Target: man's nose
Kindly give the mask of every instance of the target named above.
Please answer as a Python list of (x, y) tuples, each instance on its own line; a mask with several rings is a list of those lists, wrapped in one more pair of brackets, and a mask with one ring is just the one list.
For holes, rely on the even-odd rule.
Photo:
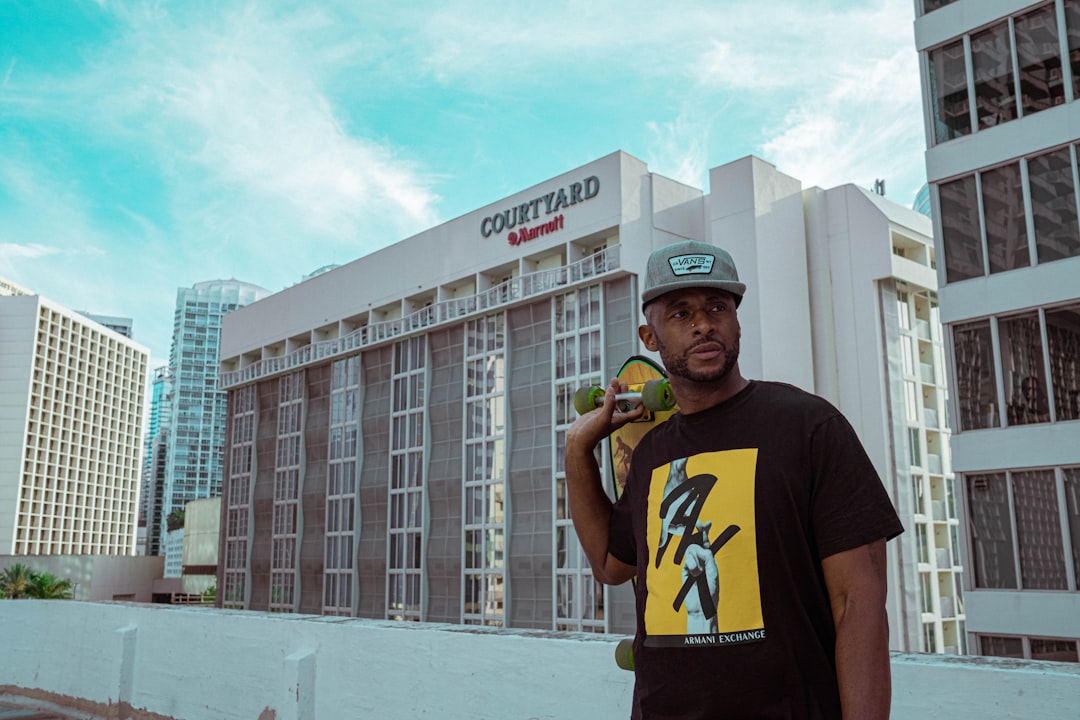
[(692, 311), (691, 316), (691, 326), (694, 332), (706, 333), (712, 326), (710, 314), (707, 311), (701, 310), (699, 311)]

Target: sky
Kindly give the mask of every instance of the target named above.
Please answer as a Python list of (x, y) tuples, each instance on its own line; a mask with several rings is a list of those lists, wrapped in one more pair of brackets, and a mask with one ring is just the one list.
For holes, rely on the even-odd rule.
[(134, 318), (134, 338), (151, 350), (151, 367), (167, 365), (177, 288), (233, 277), (277, 292), (324, 265), (347, 262), (620, 149), (646, 162), (652, 171), (708, 191), (708, 169), (753, 154), (809, 186), (886, 183), (886, 197), (908, 207), (925, 181), (925, 146), (911, 0), (680, 0), (664, 3), (629, 0), (473, 1), (261, 0), (3, 0), (0, 4), (0, 275), (71, 309)]

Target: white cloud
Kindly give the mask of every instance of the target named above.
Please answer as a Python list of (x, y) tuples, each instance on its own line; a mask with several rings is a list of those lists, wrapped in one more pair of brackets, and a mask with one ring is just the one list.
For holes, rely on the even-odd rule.
[(923, 160), (924, 138), (922, 134), (921, 107), (915, 53), (900, 49), (892, 56), (847, 69), (847, 75), (829, 91), (816, 98), (803, 98), (788, 112), (779, 126), (767, 134), (762, 146), (763, 153), (782, 170), (802, 180), (807, 185), (832, 186), (851, 181), (868, 188), (878, 177), (888, 180), (889, 197), (902, 204), (909, 205), (925, 177)]
[(57, 247), (39, 244), (0, 243), (0, 259), (3, 259), (5, 265), (16, 259), (34, 259), (58, 254), (62, 251)]

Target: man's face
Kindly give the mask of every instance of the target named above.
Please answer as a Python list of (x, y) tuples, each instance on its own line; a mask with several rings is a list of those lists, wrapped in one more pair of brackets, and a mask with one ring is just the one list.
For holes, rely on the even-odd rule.
[(725, 291), (707, 288), (694, 288), (674, 291), (661, 296), (644, 308), (648, 324), (639, 327), (639, 334), (648, 350), (659, 352), (664, 365), (670, 375), (696, 382), (719, 382), (725, 380), (737, 365), (741, 330), (737, 319), (735, 297)]

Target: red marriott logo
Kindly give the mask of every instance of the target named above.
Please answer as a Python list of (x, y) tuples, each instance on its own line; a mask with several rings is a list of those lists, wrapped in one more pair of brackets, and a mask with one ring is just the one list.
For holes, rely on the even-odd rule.
[(521, 228), (520, 231), (510, 231), (506, 237), (510, 245), (515, 246), (527, 241), (532, 240), (539, 236), (554, 232), (564, 228), (564, 216), (560, 214), (550, 221), (531, 228)]

